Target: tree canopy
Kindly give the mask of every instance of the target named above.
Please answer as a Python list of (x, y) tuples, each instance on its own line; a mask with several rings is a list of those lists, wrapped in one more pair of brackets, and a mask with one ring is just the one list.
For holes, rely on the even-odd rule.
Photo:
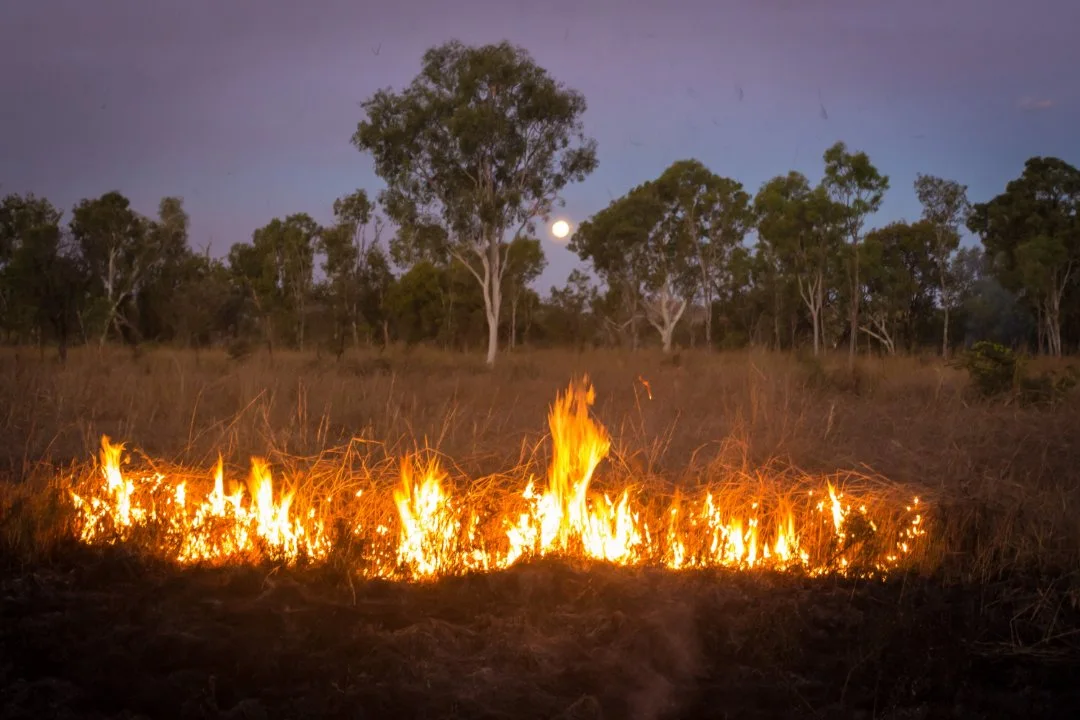
[(847, 344), (848, 353), (934, 350), (944, 354), (983, 338), (1057, 355), (1080, 348), (1080, 172), (1059, 157), (1031, 157), (997, 196), (973, 203), (961, 181), (920, 173), (905, 190), (921, 209), (916, 217), (874, 223), (891, 183), (865, 152), (837, 142), (823, 151), (820, 181), (785, 169), (753, 189), (691, 157), (676, 158), (654, 177), (628, 179), (626, 192), (576, 225), (567, 245), (582, 264), (544, 293), (535, 286), (549, 267), (542, 233), (570, 184), (584, 181), (597, 166), (597, 145), (585, 133), (585, 97), (557, 81), (525, 51), (508, 43), (468, 46), (453, 40), (425, 52), (417, 75), (404, 88), (379, 90), (366, 100), (351, 144), (369, 156), (385, 188), (352, 188), (320, 208), (281, 208), (246, 238), (232, 238), (226, 254), (195, 237), (183, 198), (168, 195), (149, 208), (136, 208), (122, 191), (111, 189), (62, 209), (32, 192), (0, 197), (0, 343), (55, 345), (63, 359), (72, 345), (164, 343), (195, 347), (220, 346), (239, 356), (258, 346), (324, 350), (340, 357), (354, 348), (423, 343), (466, 352), (484, 348), (491, 364), (500, 348), (546, 345), (661, 346), (811, 348), (816, 354)]
[(493, 365), (497, 351), (503, 280), (507, 269), (507, 233), (511, 239), (529, 231), (536, 218), (547, 218), (562, 189), (570, 182), (583, 180), (597, 165), (595, 142), (584, 137), (581, 118), (586, 108), (584, 96), (559, 84), (522, 49), (505, 43), (473, 47), (454, 40), (426, 51), (420, 74), (400, 93), (382, 89), (362, 104), (367, 118), (360, 123), (352, 141), (358, 148), (373, 155), (376, 173), (388, 184), (381, 198), (389, 217), (406, 228), (403, 243), (432, 238), (429, 226), (439, 222), (445, 232), (446, 251), (473, 275), (481, 287), (489, 330), (487, 362)]

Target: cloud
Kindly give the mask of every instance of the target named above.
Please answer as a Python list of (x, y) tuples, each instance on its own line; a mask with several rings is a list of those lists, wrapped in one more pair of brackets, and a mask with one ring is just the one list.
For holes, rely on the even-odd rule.
[(1019, 107), (1024, 110), (1037, 111), (1047, 110), (1053, 108), (1056, 104), (1054, 100), (1046, 98), (1042, 99), (1038, 99), (1030, 97), (1025, 97), (1019, 101)]

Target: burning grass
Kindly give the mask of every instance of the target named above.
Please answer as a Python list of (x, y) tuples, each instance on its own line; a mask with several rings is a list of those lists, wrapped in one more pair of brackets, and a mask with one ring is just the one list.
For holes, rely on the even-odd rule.
[[(0, 647), (15, 648), (0, 665), (0, 715), (7, 717), (172, 717), (681, 718), (727, 714), (739, 717), (1074, 717), (1080, 705), (1080, 570), (1075, 397), (1049, 409), (973, 401), (954, 369), (913, 358), (862, 360), (855, 375), (843, 375), (844, 359), (815, 365), (773, 354), (685, 354), (679, 366), (645, 353), (531, 353), (508, 357), (492, 374), (456, 356), (418, 352), (335, 362), (281, 352), (236, 363), (218, 356), (155, 351), (138, 357), (86, 351), (63, 368), (0, 358), (0, 462), (17, 483), (0, 483)], [(544, 437), (540, 420), (557, 387), (586, 368), (594, 372), (596, 406), (584, 384), (556, 396)]]
[(589, 414), (595, 391), (585, 378), (557, 397), (549, 413), (551, 457), (544, 484), (528, 469), (475, 482), (449, 478), (436, 456), (409, 455), (401, 459), (398, 479), (392, 484), (368, 474), (363, 484), (337, 468), (311, 469), (275, 493), (272, 471), (262, 458), (253, 458), (246, 484), (228, 482), (219, 459), (210, 488), (183, 469), (122, 468), (123, 447), (105, 438), (95, 470), (75, 476), (71, 492), (80, 540), (89, 543), (134, 541), (153, 554), (182, 563), (223, 563), (257, 557), (290, 563), (325, 560), (339, 543), (360, 546), (354, 557), (357, 572), (364, 577), (426, 579), (465, 572), (502, 570), (521, 560), (551, 555), (609, 562), (618, 565), (654, 565), (674, 570), (715, 567), (796, 571), (812, 575), (843, 573), (882, 577), (925, 556), (927, 516), (918, 497), (900, 498), (900, 488), (853, 475), (817, 478), (773, 470), (736, 475), (665, 498), (650, 497), (650, 487), (631, 478), (606, 478), (607, 492), (596, 492), (592, 481), (611, 447), (607, 430)]

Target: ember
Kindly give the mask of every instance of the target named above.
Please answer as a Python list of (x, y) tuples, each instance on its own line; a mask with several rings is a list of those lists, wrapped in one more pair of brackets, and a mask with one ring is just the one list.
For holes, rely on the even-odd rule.
[[(838, 573), (881, 577), (913, 557), (926, 535), (925, 518), (917, 496), (901, 509), (870, 493), (853, 504), (830, 480), (810, 489), (788, 477), (718, 485), (666, 502), (650, 502), (627, 481), (615, 492), (593, 493), (591, 484), (612, 443), (606, 431), (589, 413), (595, 392), (586, 378), (557, 396), (548, 416), (553, 449), (545, 487), (538, 488), (534, 477), (522, 477), (523, 488), (502, 490), (495, 502), (474, 503), (468, 493), (458, 493), (438, 461), (409, 456), (401, 462), (398, 486), (392, 492), (397, 531), (385, 523), (353, 523), (351, 533), (370, 548), (357, 571), (363, 575), (415, 579), (505, 568), (525, 558), (554, 554), (626, 565), (657, 564), (674, 570), (717, 566), (802, 572), (814, 575)], [(213, 488), (195, 501), (186, 481), (158, 472), (141, 475), (121, 469), (124, 446), (103, 437), (97, 473), (72, 491), (82, 541), (92, 544), (152, 538), (152, 550), (180, 563), (220, 563), (267, 558), (289, 563), (324, 560), (332, 550), (330, 497), (320, 503), (309, 497), (299, 504), (293, 492), (276, 493), (268, 464), (260, 458), (252, 459), (249, 481), (226, 494), (224, 472), (220, 458), (213, 476)], [(376, 503), (371, 493), (350, 493), (352, 503)]]

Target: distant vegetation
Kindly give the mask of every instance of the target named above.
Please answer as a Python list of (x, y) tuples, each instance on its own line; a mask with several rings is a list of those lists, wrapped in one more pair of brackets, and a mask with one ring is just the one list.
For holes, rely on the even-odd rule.
[[(924, 208), (921, 219), (874, 228), (872, 220), (891, 184), (866, 154), (837, 143), (823, 152), (824, 175), (816, 186), (799, 172), (780, 174), (752, 194), (736, 179), (719, 176), (695, 159), (676, 160), (657, 178), (642, 183), (574, 229), (569, 245), (587, 267), (542, 295), (531, 286), (546, 266), (537, 225), (554, 217), (563, 188), (584, 179), (597, 167), (596, 143), (583, 133), (584, 98), (552, 78), (523, 51), (506, 43), (475, 48), (452, 41), (425, 53), (422, 73), (401, 92), (379, 91), (368, 100), (352, 144), (372, 156), (386, 187), (375, 196), (362, 188), (333, 202), (334, 222), (322, 227), (304, 212), (273, 219), (219, 259), (193, 249), (182, 198), (164, 197), (153, 217), (143, 216), (117, 190), (79, 202), (67, 217), (44, 197), (12, 194), (0, 199), (0, 341), (11, 344), (57, 345), (62, 359), (71, 345), (116, 342), (225, 347), (238, 356), (256, 347), (316, 349), (338, 355), (353, 347), (420, 343), (455, 349), (485, 348), (491, 365), (500, 346), (662, 346), (808, 348), (891, 354), (932, 348), (942, 353), (981, 340), (1058, 356), (1080, 345), (1080, 170), (1056, 158), (1034, 157), (997, 197), (971, 205), (960, 182), (920, 174), (912, 187)], [(964, 226), (979, 236), (981, 248), (958, 248)]]

